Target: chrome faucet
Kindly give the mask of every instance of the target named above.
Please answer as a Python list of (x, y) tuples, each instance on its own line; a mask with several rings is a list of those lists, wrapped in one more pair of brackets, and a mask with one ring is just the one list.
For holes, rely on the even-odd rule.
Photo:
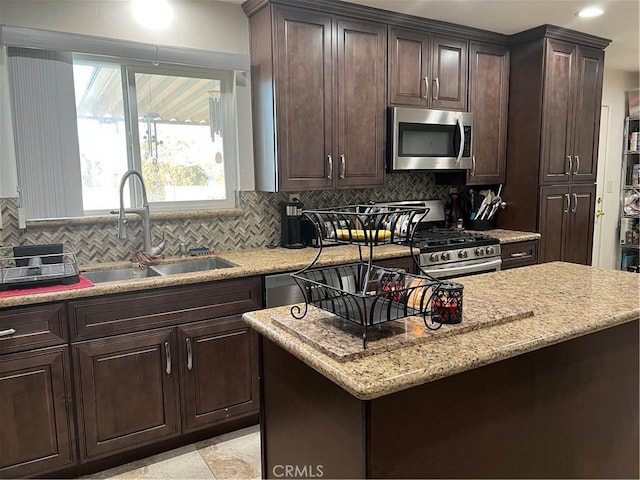
[[(119, 196), (120, 207), (118, 212), (118, 239), (128, 239), (126, 224), (127, 225), (126, 213), (131, 213), (136, 214), (141, 217), (143, 226), (143, 252), (155, 256), (159, 255), (164, 250), (166, 243), (163, 235), (163, 239), (159, 246), (152, 246), (151, 235), (151, 227), (149, 207), (145, 184), (141, 174), (136, 170), (132, 169), (127, 171), (123, 176), (120, 183)], [(137, 176), (141, 184), (143, 201), (143, 205), (138, 208), (131, 208), (125, 209), (123, 195), (125, 183), (130, 176)]]

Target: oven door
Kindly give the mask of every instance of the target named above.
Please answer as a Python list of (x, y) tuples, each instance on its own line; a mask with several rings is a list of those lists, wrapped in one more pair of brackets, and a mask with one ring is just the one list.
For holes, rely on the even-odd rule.
[(500, 270), (502, 261), (500, 257), (495, 257), (486, 259), (471, 260), (433, 266), (424, 265), (422, 258), (420, 264), (423, 272), (437, 279), (447, 279), (483, 273), (494, 272)]

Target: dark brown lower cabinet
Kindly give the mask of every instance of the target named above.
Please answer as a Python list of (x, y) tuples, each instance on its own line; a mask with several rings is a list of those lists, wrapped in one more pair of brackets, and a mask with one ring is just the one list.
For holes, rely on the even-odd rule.
[(537, 264), (538, 260), (539, 240), (527, 240), (529, 241), (524, 241), (502, 244), (501, 246), (502, 270), (519, 267)]
[(559, 185), (557, 186), (544, 186), (540, 188), (540, 208), (539, 231), (541, 235), (540, 244), (540, 262), (563, 261), (582, 264), (591, 264), (595, 202), (595, 185)]
[(256, 412), (260, 408), (257, 396), (259, 391), (258, 376), (257, 334), (246, 326), (239, 315), (228, 317), (179, 327), (180, 357), (181, 383), (183, 403), (183, 431), (188, 432), (222, 422), (238, 416)]
[(177, 376), (178, 370), (176, 363), (175, 328), (167, 328), (147, 332), (125, 335), (81, 343), (72, 347), (76, 369), (76, 394), (78, 401), (78, 411), (81, 460), (95, 458), (176, 435), (180, 432)]
[(163, 328), (74, 344), (73, 351), (76, 370), (81, 461), (89, 461), (223, 423), (230, 420), (258, 413), (259, 405), (257, 335), (242, 322), (240, 314), (176, 327)]
[(29, 477), (69, 466), (75, 462), (75, 430), (72, 413), (70, 368), (68, 346), (63, 346), (47, 348), (0, 356), (0, 478), (21, 477)]
[(261, 435), (263, 478), (415, 478), (639, 478), (639, 419), (638, 324), (637, 320), (370, 400), (360, 400), (268, 339), (261, 337), (262, 387)]

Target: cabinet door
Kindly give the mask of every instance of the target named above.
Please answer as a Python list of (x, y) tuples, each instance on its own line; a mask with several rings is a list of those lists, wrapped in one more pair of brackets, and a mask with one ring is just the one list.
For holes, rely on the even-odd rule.
[(560, 261), (563, 260), (563, 250), (565, 242), (565, 236), (567, 220), (571, 204), (571, 200), (568, 186), (549, 186), (540, 188), (540, 214), (538, 230), (541, 235), (540, 244), (540, 262)]
[(396, 105), (427, 107), (429, 102), (430, 84), (429, 74), (430, 70), (430, 35), (421, 32), (396, 28), (389, 28), (389, 103)]
[(337, 121), (337, 143), (335, 151), (338, 155), (337, 162), (338, 187), (367, 187), (384, 184), (384, 159), (386, 106), (386, 27), (381, 24), (342, 19), (338, 19), (337, 24)]
[(432, 99), (431, 108), (467, 111), (467, 81), (468, 61), (467, 57), (468, 47), (467, 41), (459, 39), (440, 36), (434, 36), (432, 42)]
[(257, 334), (245, 325), (240, 315), (203, 322), (179, 328), (179, 338), (181, 354), (181, 360), (183, 407), (183, 431), (191, 431), (242, 416), (257, 413), (259, 409)]
[(571, 189), (570, 195), (571, 205), (569, 210), (566, 240), (563, 258), (564, 261), (588, 265), (591, 264), (593, 240), (595, 202), (595, 185), (574, 186)]
[(602, 50), (583, 47), (578, 47), (576, 85), (576, 101), (573, 146), (572, 182), (595, 183), (596, 179), (602, 91), (603, 61), (604, 54)]
[(548, 184), (569, 182), (573, 165), (573, 152), (571, 147), (573, 126), (573, 106), (575, 95), (575, 66), (576, 46), (555, 40), (546, 40), (546, 65), (544, 86), (541, 157), (540, 182)]
[(175, 363), (175, 328), (167, 328), (141, 333), (131, 334), (84, 342), (73, 346), (77, 396), (79, 400), (78, 409), (81, 461), (136, 447), (178, 434), (180, 429), (178, 418), (179, 403), (176, 378), (179, 369)]
[(277, 67), (276, 83), (277, 123), (277, 155), (280, 191), (294, 191), (332, 187), (336, 162), (335, 158), (328, 160), (332, 153), (333, 64), (331, 47), (332, 17), (295, 9), (278, 8), (275, 15), (276, 42), (274, 54)]
[(467, 173), (467, 185), (482, 185), (503, 183), (505, 179), (507, 121), (508, 103), (509, 50), (505, 47), (495, 45), (476, 43), (470, 43), (470, 110), (474, 117), (474, 136), (473, 154), (474, 160), (471, 171)]
[(71, 465), (76, 461), (73, 419), (71, 408), (71, 389), (68, 347), (61, 346), (0, 357), (0, 478), (12, 477), (23, 478)]

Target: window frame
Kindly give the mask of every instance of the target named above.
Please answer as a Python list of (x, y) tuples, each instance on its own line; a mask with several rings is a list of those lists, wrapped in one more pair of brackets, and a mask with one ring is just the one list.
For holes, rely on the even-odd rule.
[[(235, 71), (226, 69), (204, 68), (171, 64), (150, 65), (146, 62), (142, 62), (128, 59), (74, 53), (72, 57), (74, 66), (77, 62), (119, 66), (121, 74), (128, 169), (132, 168), (142, 172), (142, 158), (140, 150), (140, 134), (137, 120), (139, 116), (137, 109), (138, 94), (134, 78), (137, 73), (156, 75), (167, 75), (218, 80), (220, 84), (220, 97), (222, 117), (224, 164), (224, 173), (225, 200), (204, 200), (149, 202), (150, 212), (171, 212), (189, 210), (235, 209), (236, 203), (238, 153), (237, 148), (237, 111), (235, 93)], [(138, 182), (127, 182), (132, 204), (139, 206), (142, 202), (142, 195)], [(84, 209), (84, 216), (108, 215), (112, 209)]]

